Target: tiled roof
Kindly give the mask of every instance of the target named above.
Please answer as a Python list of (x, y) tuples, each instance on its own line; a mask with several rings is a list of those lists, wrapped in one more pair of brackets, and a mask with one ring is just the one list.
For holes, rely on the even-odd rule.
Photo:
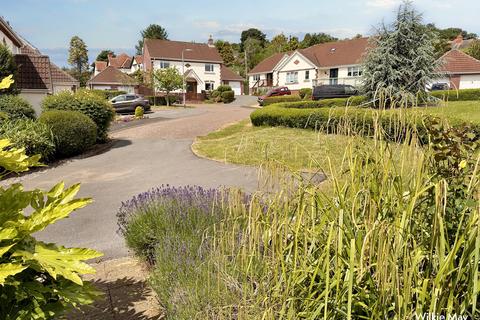
[(18, 69), (15, 79), (17, 88), (22, 89), (35, 89), (52, 90), (51, 64), (48, 56), (38, 55), (30, 55), (20, 54), (14, 56)]
[(22, 54), (31, 55), (41, 55), (41, 52), (37, 49), (27, 45), (23, 45), (20, 49), (20, 53)]
[(480, 74), (480, 61), (459, 50), (452, 50), (445, 54), (440, 58), (441, 66), (439, 71), (450, 74)]
[(291, 53), (278, 53), (276, 54), (271, 56), (267, 58), (262, 61), (251, 70), (250, 70), (248, 74), (267, 73), (268, 73), (272, 72), (276, 65), (282, 60), (285, 55), (289, 55)]
[(107, 68), (95, 76), (86, 83), (89, 84), (106, 84), (127, 85), (137, 85), (136, 80), (112, 66), (108, 66)]
[(58, 67), (54, 64), (50, 62), (51, 74), (53, 84), (62, 83), (66, 84), (70, 84), (79, 86), (79, 81), (74, 78), (69, 74)]
[(21, 46), (22, 48), (23, 43), (21, 39), (13, 30), (8, 22), (6, 21), (1, 17), (0, 18), (0, 31), (1, 31), (11, 40), (14, 45), (20, 48)]
[(99, 72), (103, 71), (107, 66), (107, 62), (103, 61), (95, 61), (95, 70)]
[(360, 63), (364, 54), (365, 54), (369, 45), (369, 38), (357, 38), (359, 39), (345, 40), (320, 44), (298, 51), (302, 54), (319, 68), (346, 65), (352, 65)]
[(143, 56), (141, 55), (136, 55), (135, 58), (136, 63), (138, 64), (142, 64), (143, 62)]
[(108, 57), (108, 65), (111, 66), (118, 68), (130, 68), (133, 60), (130, 56), (124, 53), (121, 54), (115, 57), (111, 56)]
[(223, 65), (221, 67), (221, 80), (224, 81), (224, 80), (229, 81), (227, 80), (234, 81), (244, 81), (245, 79), (227, 67)]
[[(182, 56), (182, 50), (184, 53), (184, 59), (187, 61), (192, 61), (213, 62), (222, 63), (222, 58), (215, 47), (206, 44), (186, 42), (154, 39), (145, 39), (144, 45), (146, 50), (148, 50), (151, 58), (171, 60), (181, 60)], [(193, 51), (183, 51), (186, 49), (190, 49)]]

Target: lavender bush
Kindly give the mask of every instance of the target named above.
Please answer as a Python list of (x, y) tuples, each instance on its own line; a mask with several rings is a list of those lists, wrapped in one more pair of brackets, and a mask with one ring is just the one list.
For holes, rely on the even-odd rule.
[[(246, 211), (252, 196), (239, 192), (227, 191), (220, 189), (205, 189), (199, 186), (173, 187), (165, 185), (136, 196), (122, 204), (117, 215), (118, 219), (119, 231), (125, 238), (127, 245), (139, 257), (143, 259), (153, 267), (150, 282), (158, 297), (168, 317), (190, 319), (198, 311), (207, 308), (213, 298), (208, 286), (199, 286), (198, 283), (210, 283), (215, 276), (215, 270), (209, 267), (208, 259), (212, 249), (212, 242), (213, 226), (221, 221), (232, 205), (230, 200), (235, 197), (235, 206), (243, 206)], [(218, 299), (225, 299), (223, 295)]]

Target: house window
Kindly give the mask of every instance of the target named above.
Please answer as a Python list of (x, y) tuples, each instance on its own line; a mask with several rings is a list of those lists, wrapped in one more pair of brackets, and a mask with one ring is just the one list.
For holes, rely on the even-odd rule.
[(362, 76), (362, 72), (363, 74), (361, 67), (360, 67), (356, 66), (358, 67), (349, 67), (348, 70), (348, 77), (357, 77)]
[(165, 61), (160, 61), (160, 67), (161, 69), (165, 69), (170, 67), (170, 63)]
[(298, 83), (298, 72), (287, 72), (286, 77), (286, 83), (292, 84), (297, 83)]
[(213, 91), (214, 89), (214, 82), (212, 81), (206, 81), (205, 84), (205, 90), (208, 91)]
[(254, 75), (253, 76), (253, 80), (254, 82), (258, 82), (260, 79), (260, 75), (258, 74)]
[(308, 70), (306, 71), (305, 72), (305, 80), (309, 80), (310, 78), (310, 71)]
[(214, 64), (205, 64), (205, 72), (214, 72)]

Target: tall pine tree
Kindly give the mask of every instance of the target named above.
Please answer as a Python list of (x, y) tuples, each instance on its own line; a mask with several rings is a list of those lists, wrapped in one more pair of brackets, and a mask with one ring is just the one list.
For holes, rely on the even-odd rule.
[(423, 97), (427, 86), (435, 78), (438, 67), (435, 54), (434, 42), (435, 38), (433, 32), (422, 23), (422, 15), (417, 12), (410, 1), (405, 1), (398, 9), (395, 22), (389, 26), (382, 24), (376, 36), (372, 37), (371, 46), (364, 60), (363, 69), (364, 90), (368, 97), (372, 99), (382, 96), (388, 96), (387, 103), (407, 98), (412, 99), (418, 96)]

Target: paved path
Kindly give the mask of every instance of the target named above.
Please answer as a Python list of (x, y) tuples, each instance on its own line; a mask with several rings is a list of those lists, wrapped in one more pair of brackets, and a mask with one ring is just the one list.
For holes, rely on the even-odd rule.
[(122, 257), (129, 255), (123, 240), (116, 232), (117, 228), (116, 213), (122, 202), (153, 187), (168, 184), (177, 186), (188, 185), (200, 185), (206, 187), (231, 186), (239, 186), (249, 190), (255, 190), (257, 186), (257, 172), (254, 168), (223, 164), (198, 158), (189, 150), (195, 136), (204, 135), (225, 125), (248, 117), (253, 110), (241, 105), (252, 105), (255, 101), (250, 97), (243, 97), (230, 105), (205, 105), (192, 109), (170, 110), (165, 111), (165, 121), (158, 121), (147, 125), (123, 129), (112, 134), (116, 141), (112, 149), (102, 154), (84, 159), (74, 160), (58, 167), (27, 175), (21, 179), (27, 189), (36, 188), (48, 189), (57, 182), (63, 180), (69, 185), (78, 182), (82, 183), (80, 196), (94, 197), (94, 203), (76, 212), (68, 219), (63, 220), (51, 226), (38, 235), (39, 239), (68, 246), (90, 247), (99, 250), (105, 254), (104, 260)]

